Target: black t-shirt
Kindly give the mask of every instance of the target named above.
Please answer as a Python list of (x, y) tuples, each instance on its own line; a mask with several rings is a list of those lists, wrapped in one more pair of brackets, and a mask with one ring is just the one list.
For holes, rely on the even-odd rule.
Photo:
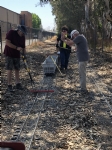
[[(11, 43), (18, 47), (26, 48), (25, 47), (25, 36), (19, 36), (19, 33), (18, 35), (17, 30), (10, 30), (6, 35), (6, 39), (11, 41)], [(20, 58), (20, 51), (17, 50), (9, 47), (10, 46), (5, 45), (4, 54), (7, 56), (14, 58)]]
[[(70, 46), (66, 44), (66, 48), (63, 48), (63, 41), (61, 39), (61, 34), (59, 34), (57, 40), (58, 43), (60, 40), (60, 51), (65, 51), (65, 50), (69, 52), (71, 52), (71, 47)], [(71, 39), (71, 36), (69, 35), (67, 35), (67, 38)]]

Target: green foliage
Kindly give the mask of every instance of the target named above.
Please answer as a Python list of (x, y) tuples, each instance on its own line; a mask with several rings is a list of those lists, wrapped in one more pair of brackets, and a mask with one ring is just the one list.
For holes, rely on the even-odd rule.
[(41, 20), (38, 15), (37, 15), (33, 13), (32, 14), (32, 24), (33, 28), (39, 29), (41, 24)]
[[(82, 19), (85, 23), (85, 6), (86, 0), (40, 0), (41, 4), (45, 4), (50, 3), (52, 8), (52, 12), (54, 16), (55, 14), (55, 20), (57, 27), (58, 32), (60, 32), (61, 28), (63, 25), (67, 25), (69, 27), (70, 31), (74, 29), (81, 31), (81, 25)], [(103, 18), (103, 12), (106, 11), (107, 8), (104, 0), (89, 0), (89, 19), (93, 27), (99, 31), (97, 32), (101, 32), (103, 30), (101, 30), (103, 26), (102, 22)], [(109, 7), (110, 5), (110, 10), (112, 10), (112, 1), (110, 0)]]

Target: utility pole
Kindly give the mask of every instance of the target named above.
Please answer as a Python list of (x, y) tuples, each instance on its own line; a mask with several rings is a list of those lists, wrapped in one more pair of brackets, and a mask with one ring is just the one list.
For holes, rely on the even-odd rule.
[(103, 12), (103, 8), (102, 11), (102, 51), (103, 53), (104, 44), (103, 46), (104, 38), (104, 23)]
[(94, 1), (94, 50), (96, 54), (96, 37), (97, 33), (96, 28), (96, 16), (95, 12), (96, 8), (96, 4), (95, 0)]
[(0, 26), (0, 43), (1, 47), (0, 45), (1, 49), (1, 52), (0, 52), (2, 56), (2, 35), (1, 28), (1, 24)]

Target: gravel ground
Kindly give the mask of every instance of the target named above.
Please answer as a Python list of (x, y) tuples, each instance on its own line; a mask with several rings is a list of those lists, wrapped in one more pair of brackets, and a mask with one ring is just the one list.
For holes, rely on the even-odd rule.
[[(35, 47), (31, 49), (28, 48), (27, 57), (27, 61), (29, 66), (31, 70), (31, 74), (35, 83), (35, 89), (46, 89), (46, 88), (54, 90), (54, 93), (44, 93), (36, 94), (30, 92), (31, 86), (30, 80), (27, 72), (24, 68), (24, 65), (21, 59), (21, 63), (22, 67), (20, 72), (21, 80), (24, 90), (22, 91), (17, 90), (13, 93), (8, 93), (6, 89), (7, 87), (6, 72), (5, 68), (4, 57), (3, 56), (1, 64), (2, 70), (2, 74), (1, 78), (2, 84), (1, 88), (2, 88), (1, 98), (2, 106), (2, 112), (1, 141), (8, 141), (15, 140), (24, 142), (27, 149), (48, 150), (112, 150), (112, 58), (107, 55), (103, 57), (97, 53), (95, 56), (90, 51), (90, 60), (87, 67), (87, 86), (89, 93), (86, 95), (82, 95), (76, 91), (79, 87), (79, 78), (77, 61), (75, 52), (71, 53), (68, 71), (64, 72), (64, 76), (61, 75), (57, 68), (55, 75), (51, 76), (44, 76), (42, 69), (42, 63), (48, 55), (56, 53), (54, 45), (50, 43), (43, 43), (42, 46)], [(28, 146), (32, 137), (32, 139), (30, 147)], [(13, 85), (15, 84), (13, 78)], [(32, 107), (34, 108), (30, 111)], [(25, 122), (26, 118), (28, 120)], [(34, 102), (36, 98), (36, 102)]]

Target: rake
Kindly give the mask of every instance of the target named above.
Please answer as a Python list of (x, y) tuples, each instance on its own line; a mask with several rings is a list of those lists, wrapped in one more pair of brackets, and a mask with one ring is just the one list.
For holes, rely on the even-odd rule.
[(23, 51), (21, 53), (24, 64), (25, 68), (27, 71), (29, 75), (31, 83), (32, 89), (34, 85), (35, 88), (35, 84), (33, 79), (32, 78), (30, 70), (27, 63), (26, 56)]
[(30, 92), (35, 93), (50, 92), (54, 92), (54, 90), (36, 90), (35, 88), (35, 84), (33, 79), (32, 78), (30, 70), (27, 63), (26, 56), (23, 51), (21, 53), (22, 57), (25, 67), (25, 68), (27, 71), (29, 75), (31, 82), (32, 89), (29, 90)]
[(58, 66), (54, 60), (52, 56), (50, 56), (53, 62), (56, 66), (61, 75), (60, 77), (65, 77), (66, 75), (62, 73)]

